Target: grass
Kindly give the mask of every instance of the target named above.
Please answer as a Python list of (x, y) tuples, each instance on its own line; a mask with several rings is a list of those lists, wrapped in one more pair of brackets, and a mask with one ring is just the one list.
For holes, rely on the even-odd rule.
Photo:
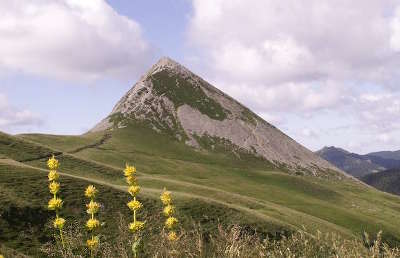
[(74, 136), (68, 135), (62, 136), (58, 135), (36, 134), (24, 134), (20, 135), (21, 138), (30, 141), (36, 142), (38, 141), (45, 145), (50, 146), (54, 146), (53, 150), (54, 149), (61, 150), (61, 151), (70, 152), (75, 150), (84, 146), (90, 145), (99, 141), (100, 141), (103, 136), (103, 133), (91, 133), (91, 134), (79, 136)]
[(157, 96), (164, 95), (174, 103), (175, 108), (185, 104), (190, 106), (198, 110), (202, 113), (208, 116), (213, 119), (220, 120), (224, 120), (227, 116), (227, 111), (221, 105), (211, 98), (206, 95), (200, 86), (200, 82), (190, 82), (180, 76), (171, 73), (167, 71), (163, 70), (156, 73), (151, 76), (154, 90)]
[[(12, 249), (29, 255), (40, 256), (39, 247), (52, 239), (52, 230), (46, 226), (54, 214), (46, 210), (47, 201), (50, 197), (47, 188), (47, 171), (9, 164), (3, 161), (0, 166), (0, 242)], [(177, 206), (178, 215), (183, 225), (187, 227), (194, 220), (203, 224), (205, 233), (217, 230), (214, 223), (218, 223), (216, 218), (220, 217), (224, 224), (228, 225), (234, 223), (250, 226), (257, 224), (259, 230), (266, 233), (279, 232), (284, 228), (268, 223), (258, 223), (258, 219), (251, 216), (244, 216), (240, 211), (220, 205), (199, 200), (195, 202), (188, 198), (180, 197)], [(95, 185), (100, 191), (98, 201), (104, 205), (100, 212), (100, 219), (107, 223), (100, 233), (106, 236), (109, 242), (117, 238), (117, 218), (121, 212), (124, 218), (130, 218), (129, 210), (125, 206), (129, 198), (124, 187), (110, 187), (99, 182)], [(61, 179), (62, 189), (60, 194), (65, 203), (63, 214), (70, 222), (79, 217), (78, 221), (82, 226), (86, 217), (84, 190), (91, 181), (62, 175)], [(140, 216), (149, 223), (162, 225), (159, 213), (162, 207), (157, 198), (162, 189), (159, 189), (146, 189), (140, 198), (144, 205), (144, 212)]]
[(0, 151), (1, 155), (18, 161), (26, 161), (48, 156), (54, 151), (49, 148), (39, 144), (34, 144), (26, 140), (13, 137), (9, 135), (0, 132)]
[[(44, 155), (58, 150), (63, 172), (71, 176), (71, 185), (83, 185), (83, 181), (100, 183), (109, 190), (120, 194), (125, 188), (121, 173), (125, 161), (134, 162), (138, 169), (139, 180), (145, 189), (144, 194), (150, 203), (158, 198), (158, 192), (165, 186), (176, 194), (176, 203), (183, 217), (192, 218), (203, 223), (206, 230), (215, 230), (218, 223), (228, 226), (234, 223), (241, 223), (265, 233), (273, 234), (283, 229), (289, 232), (305, 226), (310, 233), (319, 230), (326, 232), (334, 232), (345, 238), (361, 238), (364, 231), (375, 236), (379, 230), (383, 230), (383, 239), (393, 245), (397, 245), (400, 240), (400, 229), (398, 225), (398, 217), (400, 210), (400, 199), (395, 196), (377, 191), (358, 182), (345, 178), (338, 180), (292, 174), (279, 170), (263, 160), (245, 156), (239, 158), (231, 153), (222, 150), (208, 151), (197, 151), (173, 139), (167, 135), (159, 134), (139, 125), (129, 124), (126, 128), (110, 131), (111, 137), (100, 145), (93, 144), (102, 138), (101, 134), (81, 136), (83, 142), (79, 143), (79, 137), (51, 136), (42, 135), (4, 136), (8, 143), (1, 147), (3, 155), (37, 168), (44, 168)], [(4, 190), (14, 196), (20, 187), (17, 179), (10, 179), (9, 184)], [(22, 203), (23, 198), (7, 201), (10, 205), (18, 200)], [(12, 168), (13, 173), (21, 174), (20, 169)], [(40, 195), (36, 194), (31, 197), (39, 200)], [(77, 148), (81, 148), (80, 152), (74, 152)], [(37, 148), (40, 154), (34, 155)], [(48, 189), (42, 189), (46, 194)], [(10, 148), (10, 144), (17, 147)]]

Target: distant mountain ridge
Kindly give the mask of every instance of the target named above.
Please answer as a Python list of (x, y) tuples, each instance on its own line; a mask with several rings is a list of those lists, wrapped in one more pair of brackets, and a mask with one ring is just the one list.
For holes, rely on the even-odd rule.
[(126, 93), (116, 105), (109, 116), (104, 119), (90, 131), (95, 132), (125, 127), (132, 123), (140, 123), (145, 124), (153, 130), (171, 135), (179, 141), (183, 141), (188, 145), (200, 149), (204, 148), (213, 149), (220, 145), (239, 156), (243, 153), (259, 156), (278, 166), (286, 167), (290, 170), (305, 170), (314, 174), (326, 170), (339, 170), (328, 162), (304, 147), (258, 116), (240, 103), (207, 82), (170, 58), (162, 58)]
[(400, 150), (396, 151), (389, 151), (373, 152), (368, 154), (368, 155), (373, 156), (380, 157), (385, 159), (389, 159), (400, 160)]
[(358, 154), (349, 152), (343, 149), (332, 146), (330, 147), (326, 147), (316, 152), (319, 156), (325, 159), (344, 171), (355, 177), (361, 178), (369, 174), (375, 173), (389, 169), (400, 168), (400, 151), (394, 152), (387, 151), (381, 152), (376, 152), (363, 155)]
[(369, 174), (363, 177), (362, 180), (363, 181), (368, 184), (380, 190), (390, 193), (398, 195), (400, 195), (400, 168), (396, 169), (391, 169), (372, 174)]

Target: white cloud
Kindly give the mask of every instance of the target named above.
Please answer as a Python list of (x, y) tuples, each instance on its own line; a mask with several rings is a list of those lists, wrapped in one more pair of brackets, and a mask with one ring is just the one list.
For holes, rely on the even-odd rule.
[(334, 107), (336, 104), (341, 103), (345, 104), (349, 101), (347, 95), (349, 93), (346, 88), (329, 81), (323, 81), (314, 83), (292, 82), (285, 83), (268, 87), (262, 84), (249, 84), (245, 83), (241, 84), (229, 83), (222, 81), (215, 81), (213, 84), (225, 90), (231, 95), (254, 110), (261, 113), (270, 113), (271, 117), (273, 112), (290, 111), (305, 116), (309, 116), (311, 112)]
[[(388, 135), (392, 139), (400, 127), (399, 107), (400, 55), (400, 3), (395, 0), (348, 1), (294, 0), (277, 1), (271, 0), (226, 1), (220, 0), (193, 0), (193, 11), (188, 28), (188, 41), (198, 54), (197, 60), (203, 60), (206, 77), (211, 78), (216, 85), (260, 114), (266, 113), (271, 117), (279, 117), (286, 122), (280, 126), (299, 129), (294, 134), (299, 136), (300, 141), (307, 142), (312, 132), (305, 127), (298, 127), (285, 117), (294, 114), (303, 119), (301, 123), (314, 123), (314, 132), (322, 132), (335, 127), (337, 119), (327, 117), (323, 124), (315, 124), (314, 116), (323, 116), (325, 110), (334, 117), (340, 117), (340, 125), (351, 127), (352, 135), (343, 137), (352, 137), (352, 146), (359, 146), (359, 142), (376, 141), (370, 144), (378, 147), (383, 138), (375, 135)], [(390, 139), (385, 144), (395, 144)]]
[(301, 132), (303, 136), (313, 138), (317, 138), (320, 136), (318, 136), (319, 134), (314, 130), (310, 128), (303, 128)]
[(390, 44), (392, 48), (396, 51), (400, 51), (400, 7), (397, 7), (395, 12), (395, 16), (392, 19), (390, 23), (390, 25), (392, 32), (390, 40)]
[(387, 133), (400, 129), (400, 120), (399, 116), (400, 112), (400, 93), (386, 93), (384, 94), (364, 94), (359, 97), (354, 104), (355, 109), (359, 115), (361, 129), (367, 130), (379, 133), (381, 135), (387, 135)]
[(16, 108), (9, 103), (7, 97), (3, 94), (0, 93), (0, 129), (10, 131), (12, 131), (12, 128), (24, 126), (24, 127), (29, 126), (39, 126), (43, 124), (43, 121), (38, 114), (34, 113), (27, 109), (20, 109)]
[[(385, 1), (375, 0), (366, 2), (361, 0), (353, 1), (323, 1), (311, 0), (299, 2), (294, 0), (283, 1), (261, 0), (237, 1), (225, 1), (193, 0), (194, 11), (189, 28), (189, 36), (193, 45), (201, 48), (205, 57), (213, 64), (215, 70), (225, 72), (224, 76), (230, 79), (240, 80), (248, 82), (255, 79), (263, 82), (267, 85), (290, 81), (304, 80), (308, 81), (323, 78), (340, 80), (347, 79), (360, 80), (364, 79), (380, 81), (384, 80), (393, 73), (397, 73), (394, 66), (400, 63), (388, 56), (392, 51), (390, 44), (391, 31), (390, 27), (391, 17), (387, 17), (396, 1)], [(394, 62), (384, 69), (377, 69), (384, 65), (389, 65), (390, 62)]]
[(400, 74), (397, 68), (400, 64), (400, 58), (396, 58), (390, 39), (398, 38), (400, 7), (394, 12), (395, 0), (382, 1), (376, 0), (366, 2), (361, 0), (351, 1), (329, 1), (309, 0), (300, 2), (293, 0), (282, 1), (264, 0), (234, 1), (193, 0), (194, 11), (190, 20), (188, 34), (189, 40), (193, 46), (198, 48), (207, 65), (212, 67), (209, 73), (228, 83), (262, 84), (269, 88), (285, 83), (311, 83), (328, 80), (343, 85), (356, 82), (360, 84), (366, 81), (370, 83), (378, 83), (388, 87), (397, 86)]
[(142, 36), (140, 25), (133, 20), (120, 15), (109, 6), (105, 0), (41, 0), (35, 1), (13, 0), (2, 0), (0, 4), (0, 51), (1, 58), (0, 63), (0, 69), (4, 69), (65, 79), (89, 80), (107, 76), (116, 77), (124, 77), (136, 75), (149, 63), (152, 53), (152, 49)]
[(216, 49), (212, 56), (216, 56), (214, 64), (215, 69), (228, 75), (233, 79), (247, 82), (252, 81), (263, 81), (268, 75), (268, 83), (279, 82), (290, 73), (294, 76), (301, 76), (301, 71), (296, 71), (300, 64), (304, 69), (310, 61), (311, 62), (312, 57), (307, 48), (298, 45), (292, 38), (283, 38), (285, 39), (265, 40), (258, 45), (254, 46), (246, 46), (243, 42), (235, 41), (229, 41), (223, 47)]
[(384, 133), (383, 134), (379, 134), (377, 137), (377, 139), (385, 143), (389, 142), (391, 139), (391, 138), (388, 134)]

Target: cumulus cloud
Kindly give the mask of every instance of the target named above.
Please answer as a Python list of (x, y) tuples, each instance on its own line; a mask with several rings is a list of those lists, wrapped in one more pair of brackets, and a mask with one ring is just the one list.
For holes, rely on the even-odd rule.
[[(260, 114), (267, 113), (271, 116), (278, 114), (296, 114), (308, 119), (324, 110), (334, 112), (336, 117), (349, 117), (348, 123), (370, 133), (392, 135), (400, 123), (400, 117), (395, 115), (398, 110), (400, 71), (400, 6), (397, 0), (348, 1), (292, 0), (279, 1), (267, 0), (230, 1), (216, 0), (193, 0), (193, 11), (188, 28), (188, 41), (198, 52), (199, 57), (208, 69), (203, 72), (213, 78), (216, 85), (231, 95), (237, 98)], [(311, 131), (297, 133), (305, 137), (311, 136)], [(330, 127), (334, 127), (334, 121), (329, 121)], [(383, 137), (375, 137), (377, 141), (382, 141)], [(315, 125), (323, 129), (324, 125)]]
[(285, 83), (272, 86), (267, 86), (263, 84), (252, 84), (244, 83), (240, 84), (230, 83), (221, 80), (213, 83), (226, 90), (233, 96), (253, 109), (260, 113), (278, 112), (283, 111), (288, 111), (307, 116), (312, 112), (330, 108), (335, 106), (339, 103), (346, 104), (351, 100), (347, 97), (348, 89), (331, 81), (323, 81), (316, 83), (292, 82)]
[(0, 51), (1, 58), (0, 63), (0, 69), (9, 70), (65, 79), (90, 80), (106, 76), (119, 77), (135, 76), (148, 64), (152, 56), (152, 48), (142, 36), (141, 27), (137, 22), (114, 11), (105, 0), (41, 0), (35, 1), (13, 0), (5, 0), (0, 2)]
[[(358, 112), (360, 116), (360, 120), (361, 128), (366, 128), (369, 130), (373, 130), (381, 135), (387, 135), (387, 133), (396, 130), (400, 130), (400, 122), (399, 118), (400, 110), (400, 94), (396, 93), (387, 93), (385, 94), (362, 94), (356, 101), (354, 105)], [(380, 139), (385, 139), (381, 137)]]
[[(211, 1), (195, 0), (193, 4), (194, 8), (194, 14), (191, 20), (189, 32), (194, 44), (204, 47), (215, 63), (216, 69), (224, 70), (226, 65), (232, 66), (228, 72), (247, 80), (246, 65), (241, 66), (240, 63), (252, 63), (257, 70), (262, 69), (263, 73), (260, 79), (283, 81), (290, 80), (300, 75), (308, 79), (331, 76), (340, 77), (345, 76), (359, 69), (366, 68), (370, 65), (374, 66), (390, 48), (389, 39), (391, 35), (390, 23), (391, 19), (386, 16), (395, 1), (350, 1), (325, 1), (309, 0), (305, 2), (291, 1), (264, 1), (259, 0), (239, 1)], [(349, 67), (353, 71), (346, 71)]]
[(391, 19), (390, 27), (391, 27), (392, 32), (390, 40), (390, 44), (392, 48), (396, 51), (400, 51), (400, 7), (397, 7), (395, 12), (395, 16)]
[(5, 95), (0, 93), (0, 129), (4, 130), (5, 129), (11, 130), (12, 128), (24, 126), (41, 126), (43, 123), (43, 121), (39, 115), (27, 109), (19, 109), (11, 105)]
[(396, 2), (375, 0), (366, 2), (361, 0), (353, 1), (323, 1), (311, 0), (299, 2), (294, 0), (283, 1), (261, 0), (237, 1), (219, 1), (193, 0), (194, 12), (189, 25), (189, 37), (193, 45), (202, 48), (202, 52), (214, 69), (226, 78), (248, 83), (253, 81), (261, 82), (265, 85), (275, 85), (286, 82), (313, 81), (321, 79), (338, 80), (364, 80), (389, 83), (400, 77), (396, 68), (400, 63), (399, 58), (393, 58), (393, 45), (397, 44), (400, 32), (399, 24), (400, 14), (400, 6), (394, 14), (392, 10)]
[(318, 133), (314, 130), (310, 128), (306, 127), (308, 128), (303, 128), (301, 132), (303, 136), (304, 135), (306, 137), (317, 138), (319, 137), (319, 133)]

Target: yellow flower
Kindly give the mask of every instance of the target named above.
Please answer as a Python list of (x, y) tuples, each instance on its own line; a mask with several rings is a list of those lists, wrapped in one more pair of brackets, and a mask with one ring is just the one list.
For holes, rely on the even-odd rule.
[(129, 208), (130, 209), (133, 211), (136, 211), (143, 207), (142, 203), (140, 203), (140, 202), (136, 200), (133, 200), (128, 203), (127, 204), (127, 205)]
[(58, 180), (59, 176), (60, 175), (56, 172), (58, 171), (52, 170), (51, 170), (48, 175), (48, 177), (49, 181), (53, 181)]
[(99, 239), (98, 237), (94, 237), (91, 239), (87, 240), (87, 245), (90, 250), (94, 250), (98, 247), (99, 243)]
[(126, 176), (126, 182), (130, 185), (135, 185), (137, 181), (136, 177), (132, 176), (128, 176), (127, 178)]
[(53, 224), (54, 228), (62, 230), (60, 229), (63, 229), (65, 223), (65, 219), (61, 218), (56, 218), (53, 222)]
[(47, 165), (50, 170), (57, 170), (59, 166), (59, 163), (57, 159), (56, 160), (54, 155), (53, 154), (52, 158), (51, 158), (47, 161)]
[(54, 181), (50, 183), (49, 186), (50, 193), (55, 194), (59, 191), (60, 188), (60, 184), (56, 182), (55, 183)]
[(124, 175), (127, 177), (133, 176), (136, 172), (136, 168), (133, 166), (126, 165), (126, 168), (124, 170)]
[(88, 198), (94, 198), (97, 193), (97, 188), (96, 190), (95, 186), (91, 185), (89, 185), (85, 191), (85, 196)]
[(134, 186), (130, 186), (128, 190), (128, 191), (132, 196), (136, 196), (140, 190), (140, 187), (136, 185), (132, 185)]
[(94, 214), (98, 212), (100, 205), (100, 204), (91, 200), (89, 203), (89, 204), (86, 205), (87, 209), (87, 213), (90, 214)]
[(51, 210), (57, 210), (62, 208), (63, 202), (60, 198), (53, 198), (49, 200), (48, 205), (48, 209)]
[(171, 197), (171, 192), (164, 190), (160, 197), (161, 200), (164, 205), (168, 205), (171, 204), (172, 200)]
[(129, 224), (129, 228), (132, 232), (136, 232), (142, 230), (144, 228), (145, 224), (146, 223), (139, 221), (137, 221)]
[(92, 219), (92, 218), (88, 220), (86, 224), (87, 229), (90, 231), (91, 231), (99, 227), (100, 226), (100, 222), (96, 219)]
[(172, 229), (178, 221), (175, 217), (169, 217), (165, 222), (165, 224), (168, 229)]
[(175, 209), (174, 206), (170, 205), (166, 205), (168, 206), (164, 207), (163, 212), (163, 214), (167, 217), (171, 216), (174, 212)]
[(2, 255), (0, 255), (0, 258), (4, 258), (4, 256)]
[(168, 237), (167, 236), (168, 240), (172, 241), (176, 241), (178, 237), (177, 236), (176, 232), (173, 231), (169, 232)]

